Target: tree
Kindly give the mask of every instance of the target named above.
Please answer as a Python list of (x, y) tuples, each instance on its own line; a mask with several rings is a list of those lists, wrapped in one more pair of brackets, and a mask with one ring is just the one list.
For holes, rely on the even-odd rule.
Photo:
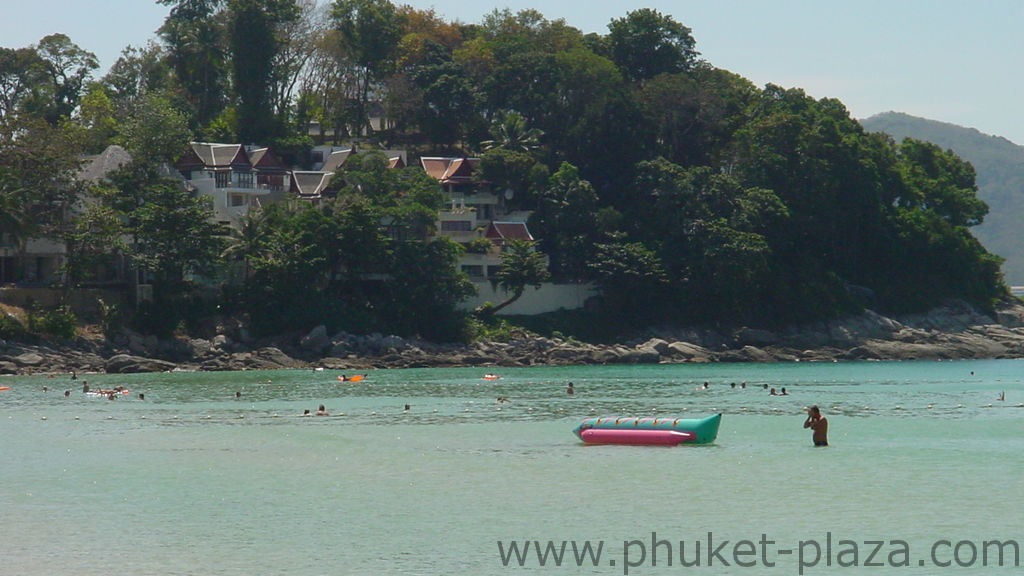
[(618, 64), (624, 75), (636, 82), (643, 82), (660, 74), (685, 72), (693, 66), (699, 54), (695, 49), (696, 44), (689, 28), (677, 22), (670, 15), (664, 15), (653, 9), (643, 8), (628, 13), (626, 17), (612, 20), (609, 26), (608, 43), (613, 60)]
[(521, 208), (530, 209), (536, 205), (536, 191), (542, 189), (547, 183), (550, 174), (547, 167), (528, 153), (514, 151), (501, 147), (493, 147), (482, 154), (478, 176), (482, 181), (489, 182), (494, 189), (504, 194), (506, 205), (509, 209)]
[(463, 326), (463, 315), (459, 314), (456, 307), (464, 299), (476, 293), (475, 287), (466, 275), (459, 270), (457, 264), (462, 248), (456, 243), (443, 237), (427, 242), (403, 242), (395, 245), (391, 267), (394, 281), (387, 283), (388, 305), (383, 307), (385, 323), (393, 333), (408, 335), (421, 335), (432, 340), (450, 341), (462, 338)]
[(241, 219), (237, 226), (231, 227), (229, 235), (225, 239), (225, 245), (220, 255), (221, 259), (228, 263), (240, 260), (243, 262), (242, 281), (249, 280), (252, 270), (252, 262), (262, 256), (267, 249), (267, 240), (269, 233), (264, 212), (257, 208), (251, 208)]
[(526, 288), (530, 286), (539, 289), (542, 283), (549, 279), (550, 275), (547, 269), (547, 259), (543, 254), (535, 250), (533, 243), (525, 240), (512, 240), (504, 248), (502, 255), (502, 264), (497, 276), (496, 284), (504, 290), (512, 293), (510, 297), (496, 306), (481, 311), (493, 315), (515, 302), (524, 294)]
[(182, 284), (188, 273), (208, 271), (222, 251), (221, 245), (224, 234), (223, 228), (210, 220), (209, 198), (198, 196), (185, 190), (176, 182), (168, 180), (149, 183), (142, 191), (144, 201), (129, 216), (135, 241), (131, 254), (133, 261), (142, 268), (155, 274), (160, 286), (173, 290)]
[(124, 242), (125, 227), (122, 215), (108, 205), (98, 202), (91, 202), (75, 220), (71, 229), (65, 238), (67, 253), (65, 271), (67, 277), (66, 288), (72, 289), (81, 283), (92, 279), (91, 274), (100, 263), (106, 262), (113, 256), (126, 250)]
[(37, 87), (33, 103), (35, 110), (51, 124), (55, 126), (63, 119), (69, 118), (78, 105), (92, 71), (100, 67), (95, 55), (77, 46), (65, 34), (52, 34), (41, 39), (36, 49), (43, 63), (43, 70), (48, 82)]
[(441, 148), (454, 149), (460, 141), (469, 136), (478, 113), (480, 97), (479, 93), (470, 80), (453, 61), (422, 68), (415, 73), (413, 80), (420, 89), (421, 103), (417, 119), (423, 134)]
[(933, 144), (908, 138), (903, 140), (898, 148), (899, 164), (904, 181), (910, 192), (901, 199), (901, 206), (930, 210), (954, 226), (975, 226), (981, 224), (988, 211), (988, 206), (978, 197), (974, 168), (970, 163), (958, 157), (951, 151), (945, 151)]
[(94, 85), (82, 99), (78, 112), (74, 118), (64, 124), (65, 129), (72, 131), (72, 138), (83, 153), (96, 154), (101, 152), (112, 143), (118, 133), (118, 122), (113, 104), (111, 100), (99, 85)]
[(128, 46), (122, 50), (120, 57), (116, 60), (107, 73), (100, 82), (117, 110), (129, 110), (142, 96), (151, 91), (161, 91), (170, 92), (174, 86), (173, 72), (168, 61), (168, 55), (159, 44), (151, 41), (144, 47)]
[(598, 225), (598, 197), (590, 182), (582, 179), (577, 168), (569, 163), (562, 163), (558, 171), (551, 175), (546, 186), (539, 194), (537, 209), (531, 218), (531, 226), (541, 239), (540, 244), (547, 253), (552, 255), (552, 268), (557, 276), (574, 280), (583, 280), (591, 276), (586, 264), (594, 257), (594, 245), (604, 239)]
[(220, 115), (227, 102), (226, 31), (224, 26), (222, 9), (225, 0), (156, 0), (160, 4), (172, 7), (158, 33), (167, 45), (168, 57), (173, 69), (179, 86), (184, 90), (187, 100), (195, 111), (194, 120), (198, 126), (204, 126)]
[[(603, 309), (613, 317), (625, 321), (629, 325), (638, 326), (658, 318), (664, 322), (666, 297), (669, 284), (664, 267), (656, 254), (641, 243), (625, 241), (620, 237), (607, 242), (596, 245), (595, 257), (589, 264), (601, 288), (604, 301)], [(656, 307), (657, 313), (652, 313)]]
[(31, 48), (25, 48), (15, 49), (0, 47), (0, 117), (9, 117), (17, 113), (32, 96), (33, 92), (44, 80), (44, 62), (37, 52)]
[(152, 274), (160, 286), (159, 290), (171, 295), (181, 292), (188, 274), (207, 272), (217, 260), (223, 248), (222, 244), (227, 231), (211, 219), (210, 198), (186, 189), (181, 182), (161, 176), (160, 164), (143, 158), (133, 159), (107, 175), (110, 185), (93, 191), (97, 202), (114, 212), (124, 224), (125, 250), (129, 258), (137, 267)]
[(121, 138), (125, 148), (135, 160), (144, 163), (171, 162), (179, 156), (191, 138), (187, 115), (177, 108), (169, 96), (163, 92), (153, 91), (145, 94), (131, 109), (121, 128)]
[(78, 199), (83, 186), (75, 177), (82, 163), (73, 133), (62, 126), (54, 127), (41, 117), (25, 114), (0, 119), (0, 169), (8, 168), (8, 175), (19, 182), (19, 187), (23, 192), (21, 205), (25, 219), (32, 223), (32, 231), (43, 236), (63, 237), (72, 216), (71, 208)]
[[(280, 48), (275, 55), (272, 70), (270, 92), (275, 116), (283, 123), (287, 118), (294, 121), (305, 120), (309, 118), (288, 118), (296, 104), (296, 90), (301, 81), (303, 74), (310, 72), (310, 65), (328, 28), (327, 8), (318, 4), (316, 0), (296, 0), (297, 16), (276, 24), (276, 31), (279, 36)], [(301, 122), (296, 125), (305, 134), (307, 122)]]
[(493, 139), (481, 142), (482, 147), (486, 152), (496, 148), (502, 148), (509, 151), (529, 154), (540, 146), (540, 140), (544, 132), (536, 128), (529, 128), (526, 120), (519, 112), (513, 111), (499, 111), (492, 120), (491, 133)]
[(346, 171), (334, 177), (345, 184), (338, 192), (339, 201), (343, 204), (348, 201), (364, 199), (380, 213), (372, 224), (381, 227), (386, 236), (402, 240), (420, 240), (425, 238), (436, 220), (438, 210), (443, 206), (444, 196), (438, 183), (418, 167), (395, 169), (389, 167), (387, 158), (382, 154), (371, 151), (350, 158), (346, 163)]
[(388, 0), (336, 0), (332, 6), (331, 17), (339, 34), (338, 39), (346, 55), (358, 68), (358, 96), (355, 123), (357, 135), (362, 133), (364, 128), (369, 132), (368, 107), (372, 86), (383, 81), (392, 70), (402, 32), (402, 17), (396, 7)]
[(21, 185), (11, 168), (0, 166), (0, 235), (10, 239), (15, 244), (20, 246), (31, 232), (34, 224), (27, 216), (24, 205), (27, 191)]
[(283, 119), (275, 114), (274, 87), (279, 74), (275, 67), (284, 48), (285, 39), (282, 33), (283, 27), (298, 20), (300, 12), (295, 0), (228, 0), (228, 37), (231, 50), (231, 68), (234, 91), (238, 100), (238, 139), (244, 142), (264, 141), (283, 134)]

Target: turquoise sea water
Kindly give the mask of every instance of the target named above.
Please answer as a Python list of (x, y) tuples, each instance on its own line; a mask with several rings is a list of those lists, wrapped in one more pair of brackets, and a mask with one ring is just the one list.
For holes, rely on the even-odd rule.
[[(297, 371), (85, 376), (93, 388), (126, 386), (132, 395), (113, 401), (82, 395), (81, 378), (5, 377), (0, 394), (0, 575), (73, 575), (632, 574), (998, 573), (1020, 573), (1010, 541), (1024, 544), (1024, 477), (1024, 362), (996, 361), (742, 365), (684, 365), (503, 369), (498, 382), (480, 379), (488, 369), (374, 370), (360, 383), (340, 383), (333, 372)], [(570, 432), (580, 419), (594, 415), (701, 416), (724, 413), (718, 441), (707, 447), (584, 446)], [(812, 448), (809, 431), (802, 429), (804, 405), (819, 404), (831, 423), (829, 448)], [(592, 548), (578, 566), (571, 546)], [(325, 404), (330, 417), (299, 417)], [(770, 397), (763, 385), (789, 390), (790, 396)], [(550, 541), (563, 557), (537, 555)], [(998, 568), (996, 539), (1003, 544), (1005, 567)], [(568, 381), (575, 382), (575, 397), (563, 393)]]

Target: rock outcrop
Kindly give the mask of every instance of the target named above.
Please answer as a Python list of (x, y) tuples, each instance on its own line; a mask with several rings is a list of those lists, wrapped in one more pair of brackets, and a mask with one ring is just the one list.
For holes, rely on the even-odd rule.
[(137, 373), (177, 370), (227, 371), (232, 370), (323, 368), (337, 370), (434, 367), (739, 362), (769, 362), (865, 360), (1024, 358), (1024, 304), (1006, 303), (990, 316), (957, 301), (927, 313), (890, 319), (870, 311), (856, 316), (773, 331), (761, 328), (741, 327), (730, 331), (677, 328), (653, 331), (639, 338), (616, 344), (591, 344), (572, 339), (535, 337), (502, 342), (478, 342), (466, 345), (437, 343), (382, 334), (356, 335), (343, 332), (331, 335), (323, 325), (308, 332), (259, 341), (235, 331), (208, 339), (159, 339), (127, 331), (117, 342), (80, 340), (59, 344), (22, 344), (0, 340), (0, 374), (79, 372)]

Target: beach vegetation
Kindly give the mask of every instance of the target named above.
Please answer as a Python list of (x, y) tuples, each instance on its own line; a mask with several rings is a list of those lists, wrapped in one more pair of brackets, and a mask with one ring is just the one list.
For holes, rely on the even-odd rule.
[[(30, 237), (59, 237), (67, 244), (69, 289), (89, 279), (86, 271), (105, 250), (125, 255), (154, 286), (153, 301), (141, 304), (133, 320), (158, 333), (174, 333), (199, 324), (198, 314), (241, 314), (258, 335), (305, 330), (324, 323), (331, 331), (379, 332), (449, 341), (506, 329), (494, 317), (530, 288), (549, 281), (595, 284), (601, 291), (585, 310), (535, 322), (567, 336), (636, 330), (656, 324), (766, 325), (823, 320), (871, 307), (881, 313), (916, 312), (956, 298), (986, 309), (1008, 294), (997, 258), (971, 234), (987, 215), (971, 164), (939, 146), (866, 132), (840, 101), (770, 84), (762, 87), (702, 59), (691, 28), (653, 9), (638, 9), (610, 22), (607, 34), (584, 34), (563, 19), (550, 20), (537, 10), (494, 10), (476, 23), (447, 22), (435, 13), (381, 0), (336, 0), (319, 10), (314, 1), (158, 0), (171, 8), (156, 43), (127, 49), (104, 77), (94, 82), (95, 56), (57, 33), (28, 48), (0, 49), (0, 227), (18, 252)], [(211, 220), (203, 198), (162, 171), (193, 139), (270, 144), (293, 166), (309, 165), (313, 138), (327, 144), (359, 146), (314, 203), (285, 195), (254, 209), (232, 232)], [(419, 167), (395, 168), (376, 149), (400, 149), (414, 158), (441, 154), (482, 159), (474, 183), (491, 186), (510, 209), (527, 211), (535, 243), (507, 241), (496, 281), (510, 297), (468, 315), (457, 309), (475, 289), (457, 262), (465, 247), (436, 237), (437, 214), (451, 199)], [(122, 144), (134, 159), (89, 189), (75, 177), (84, 155), (108, 144)], [(235, 265), (213, 302), (197, 283), (226, 265)]]

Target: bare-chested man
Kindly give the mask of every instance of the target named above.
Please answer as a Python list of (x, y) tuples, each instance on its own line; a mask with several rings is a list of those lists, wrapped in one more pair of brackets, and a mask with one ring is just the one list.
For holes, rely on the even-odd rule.
[(813, 433), (812, 439), (815, 446), (828, 446), (827, 434), (828, 428), (828, 422), (826, 417), (822, 416), (817, 404), (807, 409), (808, 416), (804, 423), (803, 427), (812, 429)]

